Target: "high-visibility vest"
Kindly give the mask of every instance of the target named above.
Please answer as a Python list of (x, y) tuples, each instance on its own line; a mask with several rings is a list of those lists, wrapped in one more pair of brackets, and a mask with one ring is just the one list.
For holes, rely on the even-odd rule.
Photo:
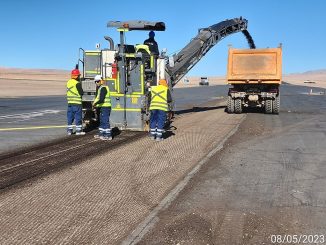
[(95, 103), (100, 100), (100, 95), (101, 89), (106, 89), (107, 91), (107, 93), (105, 97), (104, 102), (96, 105), (98, 107), (111, 107), (111, 104), (110, 91), (108, 86), (103, 86), (103, 85), (99, 87), (96, 98), (95, 97), (94, 103)]
[(151, 89), (151, 101), (150, 110), (157, 110), (168, 111), (167, 95), (168, 89), (168, 88), (162, 85), (157, 85), (159, 86), (152, 86)]
[(82, 98), (78, 91), (76, 86), (79, 82), (78, 81), (74, 79), (69, 79), (67, 83), (67, 100), (68, 104), (82, 104)]

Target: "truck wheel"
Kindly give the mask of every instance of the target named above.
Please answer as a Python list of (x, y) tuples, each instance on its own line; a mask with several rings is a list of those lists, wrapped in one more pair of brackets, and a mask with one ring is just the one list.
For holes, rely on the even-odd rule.
[(272, 107), (272, 100), (269, 99), (265, 101), (265, 113), (267, 114), (271, 114), (273, 112)]
[(273, 113), (275, 114), (279, 114), (280, 106), (280, 96), (278, 96), (274, 99), (276, 100), (273, 100)]
[(242, 100), (240, 99), (236, 99), (234, 103), (234, 112), (238, 114), (242, 113)]
[(228, 96), (227, 105), (227, 112), (230, 113), (234, 113), (234, 101), (231, 96)]

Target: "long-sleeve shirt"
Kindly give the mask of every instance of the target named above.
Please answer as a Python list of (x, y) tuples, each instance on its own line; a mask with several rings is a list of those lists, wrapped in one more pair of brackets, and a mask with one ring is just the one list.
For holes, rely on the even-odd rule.
[(84, 93), (80, 82), (79, 81), (76, 85), (76, 88), (78, 92), (80, 95), (81, 96), (83, 96)]
[(172, 98), (170, 90), (168, 88), (167, 95), (167, 103), (168, 103), (172, 102)]
[(156, 55), (159, 55), (159, 50), (158, 45), (154, 38), (149, 38), (145, 40), (144, 43), (146, 45), (148, 45), (151, 52), (152, 53)]
[(104, 103), (105, 98), (107, 94), (107, 90), (105, 89), (100, 89), (103, 87), (99, 87), (101, 88), (98, 88), (96, 92), (96, 97), (98, 93), (100, 90), (100, 96), (98, 101), (94, 103), (94, 106), (98, 104)]

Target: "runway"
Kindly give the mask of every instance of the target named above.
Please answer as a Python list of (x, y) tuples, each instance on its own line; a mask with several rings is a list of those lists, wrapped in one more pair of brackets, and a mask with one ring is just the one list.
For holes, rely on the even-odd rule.
[[(0, 99), (0, 137), (4, 139), (0, 143), (0, 154), (30, 146), (36, 144), (40, 144), (47, 141), (57, 139), (66, 135), (66, 98), (63, 96), (49, 96), (45, 97), (32, 97), (4, 98)], [(206, 86), (194, 88), (180, 88), (174, 89), (174, 94), (176, 102), (176, 111), (186, 109), (190, 109), (208, 101), (226, 96), (228, 86)]]

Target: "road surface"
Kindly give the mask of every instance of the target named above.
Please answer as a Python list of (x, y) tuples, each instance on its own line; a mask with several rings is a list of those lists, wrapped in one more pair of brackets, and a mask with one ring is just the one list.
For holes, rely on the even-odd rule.
[[(66, 98), (63, 96), (49, 96), (47, 97), (31, 97), (9, 98), (0, 98), (0, 136), (7, 140), (0, 142), (0, 154), (10, 151), (15, 150), (36, 144), (41, 144), (49, 140), (57, 139), (66, 135)], [(174, 94), (176, 102), (176, 110), (188, 109), (214, 99), (226, 96), (228, 86), (206, 86), (194, 88), (180, 88), (174, 89)]]
[(326, 234), (326, 114), (326, 95), (308, 95), (309, 88), (287, 85), (281, 87), (281, 111), (279, 115), (269, 115), (252, 112), (248, 114), (236, 133), (229, 139), (224, 149), (213, 156), (210, 160), (192, 180), (170, 207), (160, 213), (154, 229), (149, 231), (139, 244), (326, 244)]
[[(326, 96), (317, 94), (309, 95), (309, 88), (283, 84), (282, 89), (280, 115), (268, 115), (255, 111), (239, 115), (230, 115), (224, 112), (225, 101), (213, 100), (192, 111), (184, 108), (177, 116), (166, 140), (158, 143), (144, 137), (112, 149), (108, 148), (89, 158), (81, 159), (52, 173), (0, 191), (0, 244), (33, 244), (37, 243), (60, 244), (155, 244), (274, 244), (301, 239), (299, 244), (314, 244), (322, 244), (326, 231), (326, 152)], [(202, 103), (220, 95), (210, 96), (212, 87), (195, 95), (196, 90), (188, 90)]]

